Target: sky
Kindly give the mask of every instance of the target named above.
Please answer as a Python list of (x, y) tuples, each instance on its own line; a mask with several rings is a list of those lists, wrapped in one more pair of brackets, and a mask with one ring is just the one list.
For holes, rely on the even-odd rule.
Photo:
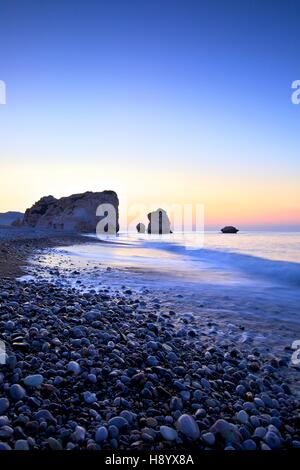
[(252, 228), (271, 227), (290, 229), (300, 227), (300, 156), (299, 147), (300, 105), (291, 104), (292, 82), (300, 78), (300, 2), (296, 0), (197, 0), (25, 0), (0, 0), (0, 79), (6, 83), (6, 105), (0, 105), (0, 212), (11, 210), (23, 211), (44, 195), (64, 196), (85, 191), (115, 190), (123, 202), (147, 204), (204, 204), (207, 227), (229, 224)]

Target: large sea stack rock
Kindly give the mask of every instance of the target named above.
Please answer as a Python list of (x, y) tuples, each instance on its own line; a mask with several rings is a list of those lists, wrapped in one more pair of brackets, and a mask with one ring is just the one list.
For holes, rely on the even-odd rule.
[(167, 214), (165, 210), (164, 210), (160, 208), (155, 211), (148, 214), (147, 216), (149, 221), (148, 228), (148, 233), (151, 234), (168, 234), (172, 233), (171, 228), (170, 221)]
[(239, 231), (236, 227), (232, 226), (227, 226), (222, 229), (221, 230), (222, 233), (229, 234), (237, 233)]
[(102, 192), (87, 192), (57, 199), (52, 196), (43, 197), (30, 208), (26, 210), (23, 221), (23, 225), (43, 229), (49, 229), (60, 230), (70, 232), (95, 232), (97, 224), (102, 218), (96, 215), (96, 211), (99, 205), (104, 204), (111, 204), (115, 208), (116, 214), (116, 229), (119, 230), (118, 219), (118, 210), (119, 202), (117, 194), (113, 191), (104, 191)]

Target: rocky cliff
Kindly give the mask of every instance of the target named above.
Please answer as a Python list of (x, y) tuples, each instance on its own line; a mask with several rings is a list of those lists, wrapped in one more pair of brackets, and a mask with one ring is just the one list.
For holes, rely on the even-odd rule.
[(87, 192), (57, 199), (52, 196), (43, 197), (30, 208), (26, 210), (23, 221), (23, 225), (37, 228), (50, 229), (72, 232), (95, 232), (97, 224), (101, 218), (96, 215), (97, 207), (102, 204), (112, 204), (116, 211), (116, 224), (118, 232), (118, 209), (119, 203), (117, 194), (113, 191), (105, 191), (101, 192)]

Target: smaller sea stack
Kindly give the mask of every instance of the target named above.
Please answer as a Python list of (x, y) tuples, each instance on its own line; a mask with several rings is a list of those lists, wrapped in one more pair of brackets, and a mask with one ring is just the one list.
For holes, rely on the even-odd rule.
[(239, 231), (236, 227), (232, 226), (227, 226), (223, 228), (222, 227), (221, 232), (227, 234), (231, 234), (239, 232)]

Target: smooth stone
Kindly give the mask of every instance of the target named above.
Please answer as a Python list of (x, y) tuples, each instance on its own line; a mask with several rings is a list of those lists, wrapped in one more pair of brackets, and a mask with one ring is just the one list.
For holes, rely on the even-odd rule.
[(208, 380), (204, 378), (203, 379), (202, 377), (200, 382), (202, 386), (208, 390), (212, 387), (211, 386)]
[(53, 450), (62, 450), (62, 444), (56, 439), (52, 437), (50, 437), (47, 442), (48, 442), (49, 447)]
[(5, 425), (9, 425), (10, 422), (7, 416), (4, 416), (0, 417), (0, 427), (4, 426)]
[(215, 437), (213, 433), (211, 432), (207, 432), (209, 433), (206, 433), (201, 436), (204, 442), (210, 446), (213, 446), (215, 442)]
[(210, 431), (214, 433), (215, 434), (220, 434), (223, 438), (225, 440), (229, 442), (237, 443), (239, 444), (241, 440), (241, 435), (238, 431), (235, 425), (232, 424), (223, 419), (218, 419), (211, 428)]
[(240, 396), (241, 396), (245, 395), (246, 391), (247, 391), (245, 387), (244, 386), (240, 384), (240, 386), (239, 384), (236, 388), (236, 393)]
[(181, 398), (174, 396), (176, 397), (172, 397), (170, 403), (170, 409), (173, 410), (181, 410), (183, 409), (183, 405), (182, 400)]
[(260, 421), (258, 417), (253, 415), (250, 417), (250, 421), (253, 427), (258, 428), (256, 427), (260, 427)]
[(261, 397), (261, 399), (267, 407), (273, 408), (273, 401), (269, 396), (268, 394), (264, 393), (262, 393), (260, 399)]
[(251, 439), (247, 439), (247, 440), (243, 442), (243, 446), (244, 450), (251, 451), (255, 451), (256, 449), (256, 443)]
[(97, 442), (101, 442), (105, 441), (108, 437), (108, 431), (106, 427), (105, 426), (101, 426), (96, 430), (95, 437), (95, 441)]
[(75, 361), (70, 361), (68, 364), (68, 371), (72, 372), (75, 375), (79, 375), (81, 371), (80, 365)]
[(98, 401), (97, 400), (96, 394), (88, 391), (84, 392), (83, 393), (83, 397), (86, 404), (92, 404)]
[(18, 401), (23, 399), (25, 397), (26, 393), (25, 389), (20, 385), (18, 384), (13, 384), (10, 388), (10, 394), (14, 401)]
[(178, 430), (179, 431), (186, 436), (192, 440), (197, 440), (200, 436), (200, 432), (199, 427), (195, 420), (192, 416), (187, 414), (182, 414), (177, 421), (176, 426)]
[(74, 433), (72, 435), (72, 439), (76, 442), (83, 442), (85, 438), (86, 432), (85, 428), (81, 426), (76, 426)]
[(9, 426), (6, 425), (0, 428), (0, 438), (6, 439), (10, 438), (13, 434), (13, 429)]
[(242, 410), (237, 413), (236, 418), (241, 424), (247, 424), (249, 420), (248, 413), (247, 415), (246, 411)]
[(15, 444), (14, 449), (20, 451), (25, 451), (29, 450), (29, 445), (27, 441), (28, 440), (21, 439), (19, 440), (17, 440)]
[(34, 388), (38, 387), (43, 383), (44, 379), (44, 377), (40, 374), (34, 374), (36, 375), (31, 375), (27, 376), (24, 380), (24, 384), (28, 387), (30, 387)]
[(12, 450), (10, 446), (6, 443), (0, 442), (0, 451), (7, 451)]
[(42, 409), (40, 410), (34, 414), (34, 418), (38, 420), (43, 420), (52, 422), (56, 422), (56, 420), (53, 416), (50, 411), (45, 409)]
[(259, 439), (263, 439), (266, 433), (267, 432), (265, 428), (261, 427), (257, 427), (254, 432), (253, 436), (259, 438)]
[(265, 404), (261, 398), (257, 397), (254, 398), (254, 404), (255, 402), (256, 406), (263, 408), (265, 407)]
[(272, 449), (274, 449), (279, 448), (281, 444), (281, 440), (278, 435), (274, 432), (270, 431), (268, 431), (264, 437), (264, 440), (267, 445)]
[(261, 445), (261, 450), (266, 451), (270, 451), (271, 449), (267, 444), (263, 443)]
[(8, 399), (6, 398), (0, 398), (0, 415), (3, 415), (8, 409), (10, 405), (10, 403)]
[(173, 363), (177, 363), (178, 362), (178, 358), (177, 354), (172, 351), (173, 352), (169, 352), (167, 356), (168, 361)]
[(117, 416), (110, 419), (108, 423), (109, 426), (115, 426), (119, 429), (122, 429), (128, 426), (128, 424), (129, 424), (127, 420), (121, 416)]
[(278, 417), (274, 416), (272, 417), (271, 418), (270, 423), (278, 429), (280, 429), (282, 425), (281, 421)]
[(94, 384), (98, 383), (97, 382), (97, 378), (95, 374), (88, 374), (87, 378), (89, 382), (93, 383)]
[(123, 410), (120, 414), (120, 416), (124, 418), (127, 422), (131, 424), (133, 421), (134, 417), (132, 413), (126, 410)]
[(153, 367), (158, 365), (158, 361), (156, 357), (154, 356), (150, 356), (148, 357), (146, 362), (148, 366)]
[(109, 436), (112, 438), (117, 438), (119, 435), (119, 430), (117, 426), (113, 425), (112, 425), (108, 427)]
[(160, 426), (160, 432), (163, 438), (168, 441), (173, 441), (177, 439), (178, 438), (178, 434), (176, 430), (168, 426), (162, 425), (164, 426)]

